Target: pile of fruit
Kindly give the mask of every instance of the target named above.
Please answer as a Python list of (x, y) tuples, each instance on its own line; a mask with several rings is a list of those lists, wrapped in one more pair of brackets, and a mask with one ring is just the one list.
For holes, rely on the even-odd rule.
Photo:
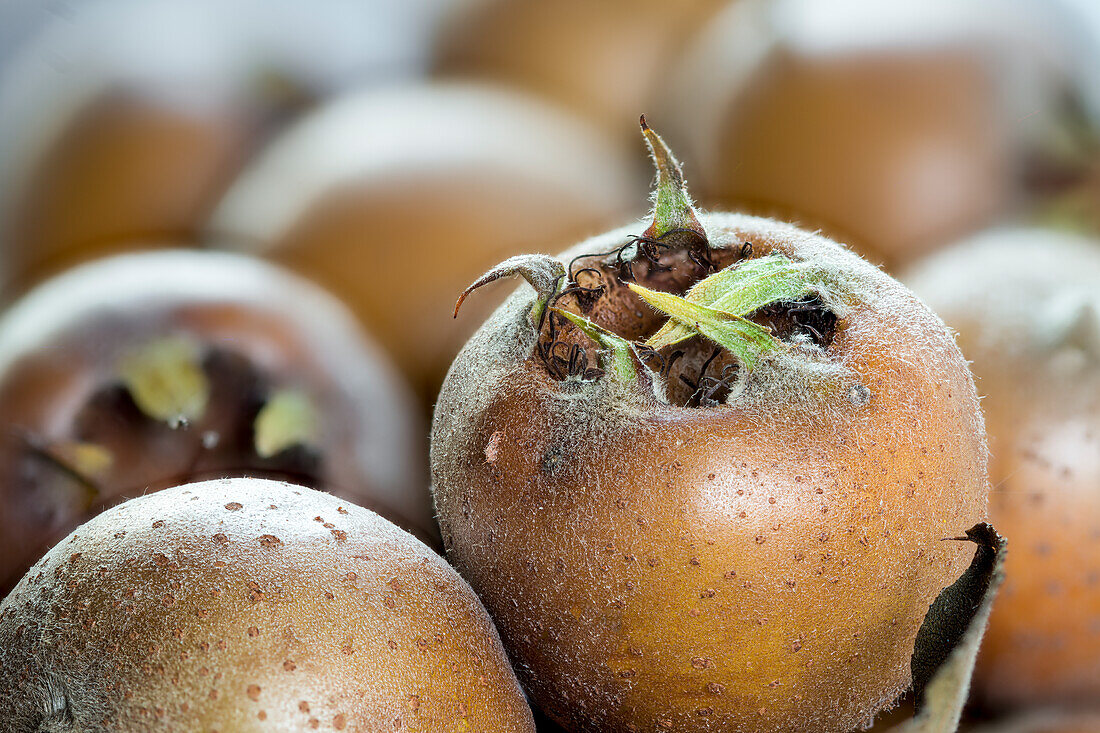
[(85, 0), (77, 5), (11, 0), (0, 20), (0, 733), (131, 731), (659, 732), (1100, 733), (1100, 10), (1089, 0), (403, 0)]

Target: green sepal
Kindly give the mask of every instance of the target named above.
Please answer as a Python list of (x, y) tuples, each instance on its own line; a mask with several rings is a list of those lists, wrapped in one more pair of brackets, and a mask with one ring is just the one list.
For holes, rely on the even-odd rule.
[(632, 383), (638, 379), (638, 366), (640, 360), (630, 342), (581, 316), (552, 306), (551, 311), (565, 318), (579, 328), (583, 333), (601, 346), (603, 350), (601, 357), (604, 363), (605, 371), (619, 381)]
[(210, 384), (202, 367), (200, 349), (191, 341), (181, 337), (168, 337), (152, 341), (125, 355), (119, 363), (118, 372), (139, 409), (150, 418), (166, 422), (174, 428), (200, 419), (205, 411), (210, 396)]
[[(678, 296), (649, 289), (630, 282), (629, 287), (652, 307), (691, 329), (693, 334), (697, 332), (734, 354), (745, 368), (751, 371), (763, 355), (780, 348), (781, 344), (768, 329), (737, 315), (694, 303)], [(652, 348), (659, 349), (666, 345), (655, 336), (645, 343)]]
[[(770, 255), (726, 268), (704, 279), (691, 288), (683, 300), (737, 316), (746, 316), (767, 305), (795, 300), (809, 293), (810, 289), (807, 281), (809, 268), (806, 264), (794, 262), (782, 255)], [(697, 332), (691, 325), (674, 319), (667, 322), (650, 340), (650, 345), (656, 348), (672, 345), (694, 336)]]
[(298, 390), (282, 390), (274, 393), (259, 412), (254, 422), (254, 449), (261, 458), (269, 458), (294, 445), (316, 445), (319, 428), (318, 414), (315, 406), (308, 396)]
[(641, 129), (657, 171), (657, 177), (653, 197), (652, 223), (642, 235), (648, 238), (659, 239), (672, 232), (681, 231), (693, 232), (700, 237), (702, 242), (707, 242), (706, 232), (697, 217), (678, 162), (661, 137), (649, 127), (643, 114), (640, 119)]

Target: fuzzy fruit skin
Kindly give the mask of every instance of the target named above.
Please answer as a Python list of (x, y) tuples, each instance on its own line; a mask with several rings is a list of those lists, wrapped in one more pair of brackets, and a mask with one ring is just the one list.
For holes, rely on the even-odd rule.
[(53, 713), (51, 730), (164, 729), (258, 731), (326, 729), (335, 730), (409, 730), (533, 732), (532, 717), (488, 615), (467, 584), (429, 548), (374, 513), (327, 494), (286, 483), (254, 479), (228, 479), (174, 487), (118, 506), (86, 523), (47, 554), (0, 605), (0, 712), (15, 732), (40, 730), (41, 713)]
[(975, 673), (975, 693), (992, 708), (1068, 703), (1095, 705), (1100, 698), (1100, 318), (1100, 248), (1094, 240), (1043, 230), (995, 230), (966, 241), (918, 265), (905, 279), (958, 333), (962, 352), (969, 358), (983, 398), (992, 455), (990, 467), (992, 520), (1011, 543), (1005, 566), (1006, 579), (990, 618)]
[[(475, 316), (456, 325), (451, 316), (455, 294), (495, 263), (521, 251), (555, 251), (620, 219), (640, 194), (642, 182), (623, 150), (584, 122), (540, 100), (498, 87), (465, 83), (422, 83), (382, 89), (366, 89), (335, 99), (291, 127), (257, 158), (227, 192), (210, 221), (210, 229), (254, 254), (263, 254), (324, 285), (346, 302), (392, 356), (427, 405), (432, 405), (447, 368), (478, 321)], [(472, 310), (487, 318), (495, 302), (487, 297)], [(365, 286), (364, 276), (385, 272)]]
[[(552, 381), (532, 353), (531, 292), (523, 287), (474, 335), (452, 367), (437, 405), (432, 434), (432, 489), (449, 557), (490, 609), (527, 691), (545, 712), (572, 731), (733, 730), (848, 731), (869, 720), (907, 686), (914, 637), (931, 601), (964, 570), (974, 551), (963, 543), (945, 542), (983, 518), (988, 487), (982, 417), (967, 366), (941, 322), (895, 281), (826, 239), (765, 219), (718, 213), (701, 217), (712, 246), (734, 249), (749, 241), (758, 256), (774, 251), (824, 264), (853, 287), (828, 360), (848, 368), (823, 381), (802, 380), (761, 364), (736, 404), (704, 409), (671, 408), (640, 387), (597, 382), (586, 387)], [(586, 242), (565, 255), (607, 250), (628, 237), (625, 229)], [(871, 401), (857, 406), (848, 396), (857, 382), (870, 389)]]
[[(38, 287), (0, 317), (0, 560), (0, 594), (9, 590), (37, 557), (94, 514), (124, 499), (191, 480), (245, 474), (309, 481), (374, 510), (430, 541), (437, 535), (423, 472), (421, 427), (411, 394), (387, 361), (340, 304), (314, 285), (273, 265), (241, 255), (183, 250), (163, 250), (116, 256), (75, 269)], [(164, 337), (185, 338), (205, 354), (204, 365), (217, 353), (221, 364), (246, 364), (212, 373), (212, 391), (204, 415), (187, 428), (175, 429), (142, 414), (119, 384), (118, 362), (129, 351)], [(290, 388), (307, 395), (317, 409), (318, 431), (313, 445), (319, 465), (283, 454), (265, 458), (252, 450), (254, 413), (274, 389)], [(21, 434), (28, 433), (49, 444), (77, 441), (97, 444), (111, 451), (111, 464), (93, 476), (100, 493), (92, 498), (48, 464), (28, 456)], [(216, 445), (200, 450), (203, 434), (219, 436)], [(286, 469), (305, 465), (309, 479)]]
[(795, 219), (850, 242), (859, 253), (890, 268), (909, 263), (934, 249), (1013, 213), (1034, 197), (1028, 178), (1058, 164), (1051, 131), (1066, 126), (1065, 101), (1076, 93), (1069, 70), (1073, 33), (1060, 26), (1058, 3), (907, 0), (879, 3), (874, 0), (749, 0), (731, 5), (694, 39), (676, 75), (666, 114), (674, 127), (668, 138), (700, 166), (695, 188), (705, 201)]

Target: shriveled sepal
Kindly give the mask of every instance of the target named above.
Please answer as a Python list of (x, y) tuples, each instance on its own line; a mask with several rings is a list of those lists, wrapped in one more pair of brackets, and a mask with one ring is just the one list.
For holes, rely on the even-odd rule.
[(454, 310), (454, 317), (457, 318), (459, 310), (470, 293), (481, 287), (504, 277), (520, 275), (535, 289), (537, 296), (531, 315), (532, 324), (541, 323), (547, 305), (560, 288), (565, 275), (565, 265), (559, 260), (549, 256), (540, 254), (529, 254), (511, 257), (494, 267), (465, 289), (457, 300)]
[(956, 539), (976, 543), (977, 550), (970, 566), (960, 579), (943, 591), (932, 605), (918, 633), (912, 660), (916, 713), (912, 719), (892, 729), (889, 733), (951, 733), (957, 730), (966, 701), (981, 639), (985, 630), (994, 598), (1003, 579), (1003, 565), (1006, 542), (989, 523), (982, 523), (967, 531), (965, 537)]
[(317, 446), (320, 421), (316, 407), (307, 395), (297, 390), (282, 390), (273, 394), (257, 415), (254, 424), (254, 449), (261, 458), (269, 458), (295, 445)]
[(91, 508), (100, 498), (103, 493), (98, 482), (114, 463), (114, 456), (108, 448), (99, 444), (85, 441), (66, 440), (50, 441), (21, 428), (14, 428), (13, 433), (15, 438), (21, 441), (25, 448), (48, 462), (62, 474), (83, 490), (87, 508)]
[(49, 450), (83, 476), (90, 477), (98, 477), (110, 469), (114, 461), (113, 454), (104, 446), (89, 442), (69, 440), (63, 440), (49, 444)]

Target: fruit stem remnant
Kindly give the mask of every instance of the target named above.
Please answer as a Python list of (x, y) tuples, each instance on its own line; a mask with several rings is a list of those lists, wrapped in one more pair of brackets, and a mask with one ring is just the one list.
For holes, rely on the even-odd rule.
[(657, 171), (657, 176), (653, 197), (653, 221), (641, 236), (651, 240), (660, 240), (677, 233), (688, 235), (694, 240), (696, 245), (701, 244), (705, 252), (708, 240), (704, 229), (697, 217), (678, 162), (661, 137), (648, 126), (644, 114), (640, 119), (641, 129)]
[[(581, 316), (554, 306), (563, 295), (573, 294), (586, 314), (607, 291), (607, 283), (588, 287), (576, 283), (579, 272), (601, 273), (590, 266), (574, 272), (572, 265), (581, 259), (614, 255), (620, 282), (655, 309), (671, 318), (643, 345), (637, 346), (655, 352), (701, 335), (737, 357), (742, 378), (753, 370), (764, 355), (783, 348), (783, 343), (766, 327), (748, 319), (763, 308), (788, 303), (805, 311), (804, 296), (816, 295), (810, 263), (796, 262), (777, 252), (751, 260), (751, 243), (744, 244), (739, 262), (717, 272), (706, 233), (694, 210), (679, 164), (660, 136), (651, 129), (643, 116), (639, 122), (657, 171), (651, 224), (643, 234), (610, 252), (583, 254), (573, 258), (568, 267), (555, 258), (536, 254), (510, 257), (472, 283), (459, 297), (454, 310), (455, 318), (466, 297), (477, 288), (506, 276), (522, 275), (538, 294), (529, 314), (532, 325), (541, 332), (548, 311), (570, 322), (603, 349), (604, 373), (621, 382), (635, 382), (651, 370), (640, 358), (634, 344)], [(661, 263), (661, 254), (674, 248), (684, 251), (703, 274), (683, 297), (637, 285), (629, 263), (644, 256), (658, 273), (671, 269)], [(552, 375), (563, 378), (570, 375), (588, 377), (587, 358), (573, 358), (584, 350), (574, 344), (566, 373), (559, 374), (553, 353), (556, 342), (556, 323), (551, 317), (549, 345), (539, 351)], [(666, 364), (672, 363), (657, 355)]]
[(475, 290), (489, 283), (508, 276), (521, 275), (536, 290), (537, 298), (531, 312), (532, 323), (539, 327), (545, 314), (547, 304), (559, 289), (565, 276), (565, 265), (560, 261), (547, 255), (535, 254), (513, 256), (494, 267), (465, 289), (456, 302), (453, 317), (457, 318), (459, 310), (467, 296)]
[(631, 383), (638, 380), (640, 360), (632, 344), (625, 339), (581, 316), (552, 306), (551, 311), (565, 318), (576, 326), (587, 336), (603, 348), (604, 371), (618, 381), (624, 383)]

